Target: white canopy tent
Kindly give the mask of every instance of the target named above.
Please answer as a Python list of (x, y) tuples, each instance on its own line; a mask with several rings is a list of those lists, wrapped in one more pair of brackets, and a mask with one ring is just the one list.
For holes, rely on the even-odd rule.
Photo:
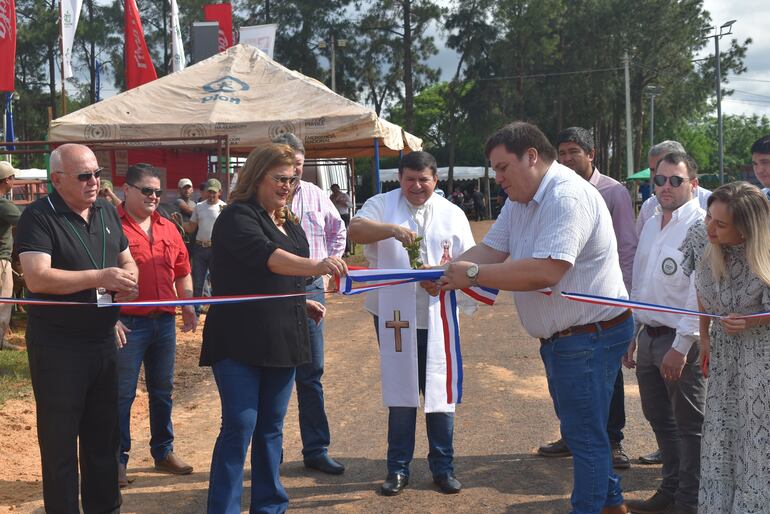
[[(186, 137), (227, 135), (232, 153), (246, 154), (257, 145), (268, 143), (281, 133), (292, 132), (303, 140), (308, 157), (354, 157), (370, 155), (395, 155), (421, 149), (422, 141), (396, 125), (378, 117), (372, 110), (335, 93), (316, 80), (284, 67), (256, 48), (246, 44), (240, 44), (185, 69), (140, 86), (52, 121), (49, 130), (49, 141), (73, 141), (128, 140), (180, 137), (178, 141), (157, 143), (183, 145)], [(191, 146), (200, 141), (190, 141)]]

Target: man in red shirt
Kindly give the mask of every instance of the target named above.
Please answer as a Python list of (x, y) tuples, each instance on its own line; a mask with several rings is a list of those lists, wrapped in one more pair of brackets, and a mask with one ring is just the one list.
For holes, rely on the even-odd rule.
[[(175, 474), (190, 474), (194, 469), (173, 454), (173, 433), (171, 417), (174, 364), (176, 347), (175, 306), (163, 307), (122, 307), (119, 324), (126, 332), (126, 344), (120, 349), (118, 366), (119, 384), (120, 458), (119, 481), (121, 488), (128, 485), (126, 468), (131, 444), (130, 429), (130, 410), (135, 397), (140, 366), (144, 363), (146, 385), (149, 397), (151, 440), (150, 448), (157, 470)], [(127, 169), (124, 187), (126, 201), (117, 208), (131, 253), (139, 269), (139, 290), (138, 301), (164, 300), (192, 297), (191, 269), (186, 247), (174, 223), (158, 214), (157, 210), (162, 192), (159, 172), (149, 164), (137, 164)], [(194, 331), (198, 324), (193, 306), (184, 306), (182, 310), (183, 332)]]

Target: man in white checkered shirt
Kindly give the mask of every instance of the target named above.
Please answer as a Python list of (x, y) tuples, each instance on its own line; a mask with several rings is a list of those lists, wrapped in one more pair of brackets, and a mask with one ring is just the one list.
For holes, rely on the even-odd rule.
[[(572, 514), (624, 514), (628, 512), (623, 500), (619, 478), (612, 472), (610, 445), (606, 431), (610, 400), (622, 357), (633, 334), (633, 321), (630, 311), (615, 307), (575, 302), (562, 298), (559, 292), (579, 292), (624, 299), (628, 298), (618, 259), (617, 245), (610, 214), (599, 192), (588, 182), (556, 161), (556, 151), (538, 127), (524, 122), (515, 122), (501, 129), (487, 140), (485, 151), (496, 174), (496, 181), (508, 195), (509, 200), (483, 242), (458, 257), (438, 282), (445, 289), (460, 289), (475, 285), (512, 291), (520, 320), (530, 335), (539, 338), (550, 391), (561, 425), (561, 431), (574, 456)], [(550, 287), (553, 294), (546, 295), (538, 291)]]

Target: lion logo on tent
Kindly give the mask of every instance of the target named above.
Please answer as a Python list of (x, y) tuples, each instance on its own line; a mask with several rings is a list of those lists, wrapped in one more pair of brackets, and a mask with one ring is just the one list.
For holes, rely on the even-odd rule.
[(234, 93), (240, 91), (246, 91), (250, 89), (250, 86), (246, 83), (234, 77), (228, 75), (204, 85), (202, 90), (212, 93)]

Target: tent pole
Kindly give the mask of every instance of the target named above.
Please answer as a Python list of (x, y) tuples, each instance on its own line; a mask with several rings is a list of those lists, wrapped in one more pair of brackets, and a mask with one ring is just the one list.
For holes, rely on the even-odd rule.
[(374, 138), (374, 161), (375, 165), (374, 169), (375, 171), (375, 181), (376, 193), (379, 194), (383, 191), (382, 190), (380, 179), (380, 157), (379, 142), (377, 138)]

